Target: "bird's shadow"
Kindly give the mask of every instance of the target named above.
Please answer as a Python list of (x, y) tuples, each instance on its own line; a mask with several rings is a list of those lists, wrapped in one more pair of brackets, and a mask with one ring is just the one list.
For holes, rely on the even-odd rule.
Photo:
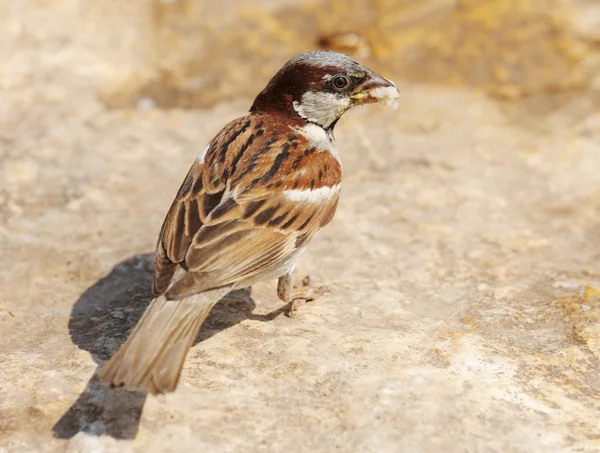
[[(131, 439), (135, 437), (147, 393), (108, 388), (99, 383), (97, 375), (101, 366), (127, 338), (128, 333), (135, 325), (152, 299), (151, 290), (153, 254), (140, 254), (127, 259), (115, 266), (110, 273), (86, 290), (74, 304), (69, 321), (69, 331), (73, 343), (82, 349), (89, 351), (98, 366), (83, 392), (70, 408), (53, 427), (54, 435), (59, 438), (71, 438), (80, 431), (95, 435), (107, 435), (119, 439)], [(249, 289), (232, 292), (223, 298), (213, 309), (201, 329), (195, 343), (200, 342), (246, 319), (269, 321), (285, 311), (285, 306), (266, 315), (254, 315), (253, 311), (256, 305), (251, 297)]]

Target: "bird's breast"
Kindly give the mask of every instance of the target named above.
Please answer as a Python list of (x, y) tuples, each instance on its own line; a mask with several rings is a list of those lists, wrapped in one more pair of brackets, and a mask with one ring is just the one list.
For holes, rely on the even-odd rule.
[(295, 127), (294, 130), (301, 136), (308, 140), (309, 145), (323, 151), (327, 151), (341, 164), (338, 150), (334, 140), (332, 134), (316, 124), (309, 123), (300, 127)]

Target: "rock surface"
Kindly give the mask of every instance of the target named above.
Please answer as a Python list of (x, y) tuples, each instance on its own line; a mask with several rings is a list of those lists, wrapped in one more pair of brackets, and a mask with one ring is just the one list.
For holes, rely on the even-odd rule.
[[(531, 64), (511, 92), (519, 99), (509, 104), (491, 100), (488, 79), (463, 77), (457, 86), (444, 85), (442, 75), (427, 86), (393, 71), (404, 94), (399, 112), (377, 107), (349, 112), (336, 129), (345, 175), (343, 195), (336, 219), (315, 239), (301, 263), (298, 275), (310, 274), (317, 283), (330, 285), (331, 294), (303, 307), (295, 319), (282, 316), (273, 281), (229, 296), (214, 309), (190, 354), (177, 393), (158, 398), (102, 387), (94, 377), (98, 367), (120, 344), (148, 304), (153, 245), (166, 210), (192, 160), (224, 123), (245, 112), (257, 87), (269, 78), (263, 73), (248, 83), (232, 68), (218, 67), (229, 86), (200, 98), (197, 105), (213, 105), (219, 98), (232, 99), (207, 109), (155, 109), (161, 102), (139, 88), (139, 74), (157, 75), (147, 54), (152, 33), (161, 9), (179, 7), (189, 18), (191, 1), (155, 2), (149, 11), (146, 2), (58, 2), (40, 1), (0, 3), (0, 400), (0, 452), (230, 451), (393, 452), (599, 452), (600, 374), (600, 83), (594, 23), (600, 22), (600, 9), (595, 1), (569, 1), (571, 23), (551, 22), (561, 29), (563, 60), (544, 59), (566, 71), (576, 67), (582, 84), (557, 86), (545, 75), (536, 90)], [(256, 57), (270, 68), (302, 48), (290, 36)], [(284, 5), (262, 0), (259, 11), (266, 30), (277, 25)], [(430, 2), (448, 22), (472, 2)], [(564, 49), (576, 41), (588, 50), (579, 60)], [(212, 59), (236, 45), (224, 37)], [(385, 67), (385, 51), (370, 57), (380, 68)], [(525, 2), (550, 8), (555, 2)], [(473, 23), (489, 16), (467, 15)]]

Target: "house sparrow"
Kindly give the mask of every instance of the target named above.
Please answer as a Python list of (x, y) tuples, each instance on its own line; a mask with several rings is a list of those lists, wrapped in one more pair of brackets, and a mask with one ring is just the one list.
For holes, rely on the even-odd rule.
[(333, 137), (333, 128), (344, 112), (356, 105), (379, 102), (394, 107), (400, 94), (393, 83), (369, 70), (350, 57), (336, 52), (314, 51), (295, 56), (281, 68), (255, 100), (248, 115), (234, 120), (223, 128), (196, 159), (182, 184), (162, 226), (155, 254), (153, 292), (155, 297), (125, 343), (102, 368), (99, 379), (107, 385), (151, 392), (155, 394), (175, 391), (186, 355), (211, 308), (231, 290), (247, 287), (261, 280), (278, 279), (277, 295), (295, 311), (299, 301), (314, 300), (325, 292), (326, 287), (314, 288), (308, 285), (296, 288), (292, 285), (293, 271), (306, 246), (318, 230), (330, 222), (336, 210), (340, 193), (342, 173), (340, 158)]

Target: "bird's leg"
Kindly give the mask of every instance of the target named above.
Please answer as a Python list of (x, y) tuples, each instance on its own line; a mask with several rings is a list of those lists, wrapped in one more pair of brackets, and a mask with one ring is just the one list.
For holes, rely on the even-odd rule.
[(306, 276), (302, 281), (302, 287), (294, 287), (292, 284), (292, 279), (293, 273), (289, 273), (279, 278), (278, 283), (277, 292), (280, 299), (290, 305), (288, 316), (293, 317), (300, 305), (306, 302), (315, 300), (329, 290), (326, 286), (321, 286), (316, 288), (311, 286), (310, 277)]

